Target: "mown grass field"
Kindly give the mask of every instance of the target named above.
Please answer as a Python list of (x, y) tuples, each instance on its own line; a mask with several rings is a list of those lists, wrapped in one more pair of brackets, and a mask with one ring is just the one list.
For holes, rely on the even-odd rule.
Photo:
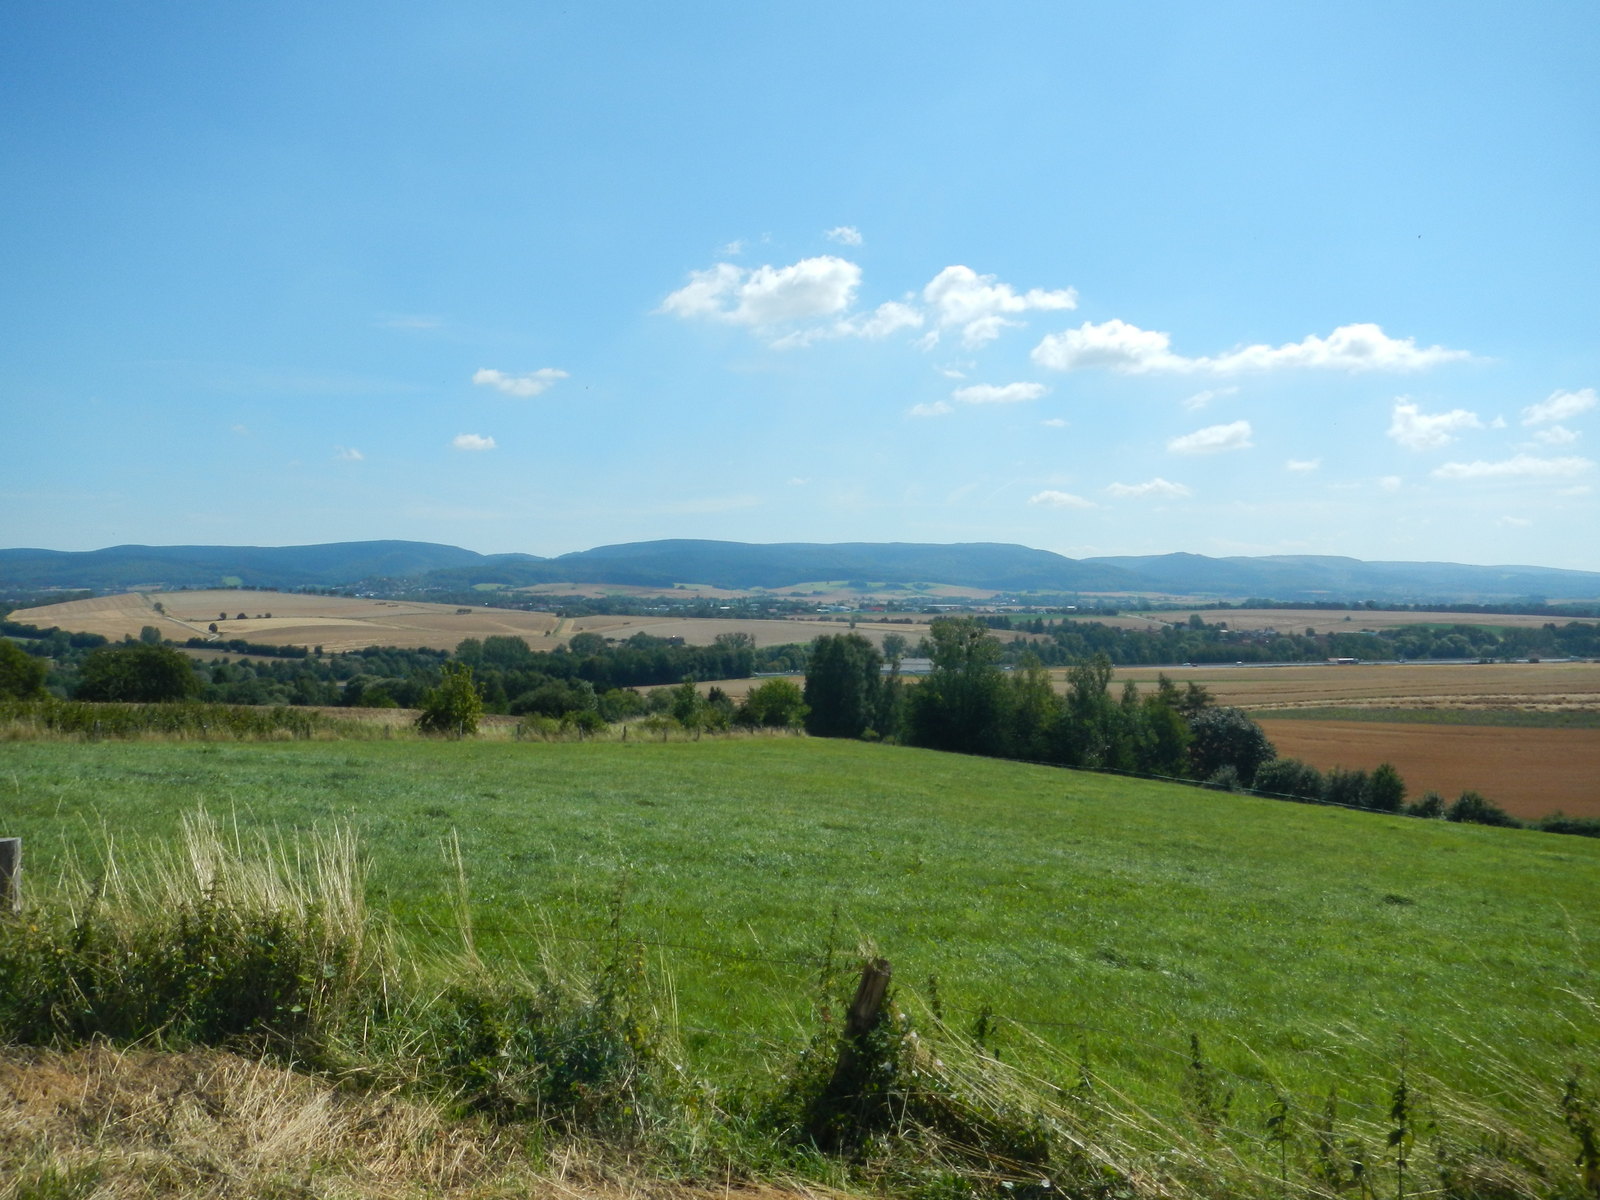
[(45, 886), (67, 854), (93, 855), (109, 836), (125, 857), (144, 839), (165, 839), (199, 805), (248, 834), (349, 823), (371, 856), (371, 898), (417, 946), (454, 937), (458, 882), (446, 848), (458, 840), (478, 945), (486, 956), (532, 956), (551, 944), (582, 955), (608, 942), (613, 911), (673, 992), (676, 1020), (694, 1067), (727, 1086), (766, 1078), (796, 1053), (814, 1029), (820, 977), (831, 957), (841, 991), (865, 941), (893, 963), (902, 1003), (915, 1013), (936, 1002), (952, 1027), (987, 1027), (999, 1053), (1069, 1087), (1081, 1062), (1135, 1103), (1167, 1116), (1183, 1111), (1192, 1033), (1235, 1098), (1229, 1121), (1254, 1129), (1277, 1088), (1307, 1112), (1334, 1086), (1351, 1112), (1379, 1121), (1401, 1056), (1436, 1097), (1465, 1097), (1514, 1128), (1561, 1129), (1557, 1100), (1565, 1075), (1599, 1049), (1600, 844), (1586, 839), (1392, 818), (901, 748), (792, 737), (672, 743), (8, 743), (0, 751), (0, 834), (24, 837), (30, 886)]

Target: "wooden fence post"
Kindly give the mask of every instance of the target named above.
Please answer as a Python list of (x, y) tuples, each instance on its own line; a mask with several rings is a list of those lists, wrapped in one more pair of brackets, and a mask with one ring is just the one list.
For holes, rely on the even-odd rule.
[(837, 1061), (830, 1082), (815, 1102), (809, 1122), (812, 1137), (822, 1148), (831, 1150), (854, 1141), (860, 1132), (857, 1126), (866, 1114), (861, 1088), (867, 1037), (881, 1022), (884, 1002), (892, 974), (891, 965), (886, 959), (877, 958), (866, 961), (857, 991), (847, 1013)]
[(16, 913), (21, 907), (21, 838), (0, 838), (0, 912)]

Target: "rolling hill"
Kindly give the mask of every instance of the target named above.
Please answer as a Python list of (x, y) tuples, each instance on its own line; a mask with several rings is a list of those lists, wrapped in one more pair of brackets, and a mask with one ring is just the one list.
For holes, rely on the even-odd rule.
[(311, 587), (393, 587), (399, 580), (412, 589), (460, 590), (489, 582), (511, 587), (551, 583), (608, 584), (668, 588), (683, 582), (738, 590), (773, 589), (826, 580), (897, 584), (942, 584), (1013, 593), (1124, 593), (1241, 599), (1419, 602), (1600, 599), (1600, 573), (1526, 565), (1486, 566), (1424, 562), (1371, 562), (1336, 556), (1211, 557), (1188, 553), (1072, 559), (1051, 552), (1004, 543), (794, 543), (756, 544), (708, 540), (670, 539), (603, 546), (550, 558), (518, 553), (485, 555), (453, 546), (405, 541), (370, 541), (283, 547), (123, 546), (83, 552), (22, 549), (0, 550), (0, 587), (13, 591), (84, 588), (104, 591), (149, 587), (184, 588), (233, 585), (287, 589)]

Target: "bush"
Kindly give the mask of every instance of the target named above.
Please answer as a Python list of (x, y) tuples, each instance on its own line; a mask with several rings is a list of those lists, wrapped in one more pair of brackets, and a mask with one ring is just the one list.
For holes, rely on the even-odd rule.
[(1600, 837), (1600, 818), (1588, 817), (1570, 817), (1559, 812), (1538, 820), (1534, 827), (1544, 832), (1591, 837)]
[(1274, 759), (1262, 765), (1257, 772), (1254, 789), (1259, 792), (1311, 800), (1322, 799), (1324, 788), (1322, 775), (1315, 767), (1295, 759)]
[(1458, 799), (1450, 805), (1444, 816), (1448, 821), (1511, 828), (1521, 828), (1524, 824), (1500, 807), (1477, 792), (1468, 790), (1462, 793)]
[(1334, 767), (1325, 776), (1323, 799), (1327, 802), (1349, 807), (1369, 807), (1369, 777), (1365, 770)]
[(422, 711), (416, 721), (418, 729), (426, 733), (434, 733), (457, 737), (475, 736), (484, 710), (482, 696), (473, 681), (471, 667), (457, 663), (446, 663), (443, 668), (443, 677), (439, 686), (428, 691), (424, 697)]
[(1441, 794), (1436, 791), (1429, 791), (1416, 801), (1407, 805), (1404, 811), (1410, 816), (1428, 819), (1441, 819), (1445, 816), (1446, 802)]

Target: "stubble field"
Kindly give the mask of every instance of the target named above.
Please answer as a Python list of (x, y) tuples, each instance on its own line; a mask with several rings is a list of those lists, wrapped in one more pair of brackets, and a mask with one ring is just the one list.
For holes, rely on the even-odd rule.
[[(375, 646), (453, 650), (463, 639), (521, 635), (535, 651), (549, 650), (584, 631), (620, 640), (639, 633), (709, 646), (720, 634), (741, 633), (753, 637), (758, 647), (808, 642), (821, 635), (848, 632), (847, 623), (822, 620), (769, 620), (615, 615), (563, 619), (550, 612), (260, 591), (214, 590), (158, 593), (128, 593), (14, 611), (9, 619), (30, 624), (98, 634), (114, 640), (138, 636), (144, 626), (153, 626), (172, 641), (214, 636), (222, 640), (239, 639), (266, 645), (322, 646), (329, 654)], [(863, 620), (856, 631), (879, 645), (889, 633), (898, 633), (914, 642), (929, 633), (927, 624), (886, 624)]]

